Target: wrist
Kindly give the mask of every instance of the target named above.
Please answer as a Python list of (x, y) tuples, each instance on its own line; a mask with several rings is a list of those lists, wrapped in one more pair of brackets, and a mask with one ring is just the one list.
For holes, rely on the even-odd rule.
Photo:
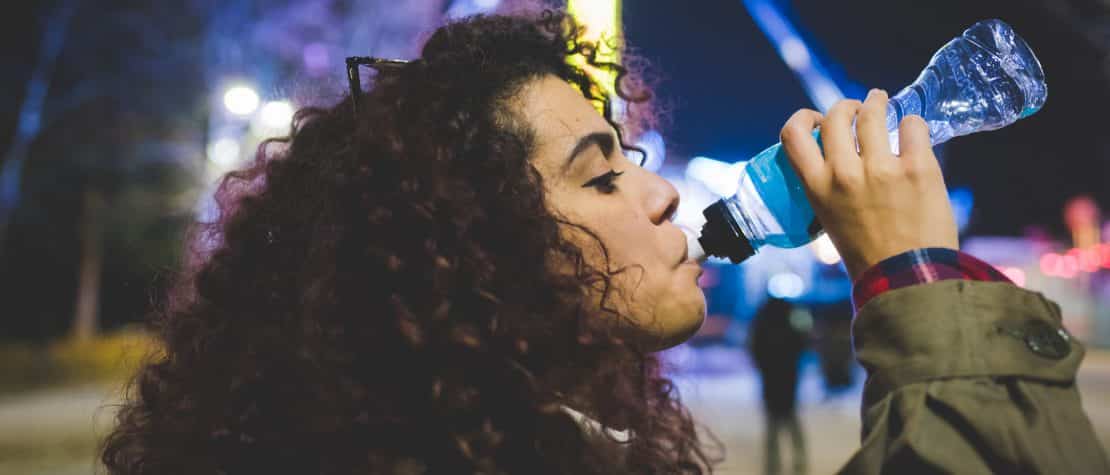
[(947, 250), (955, 252), (959, 252), (959, 245), (934, 245), (920, 244), (922, 245), (904, 246), (896, 248), (890, 248), (885, 251), (872, 253), (868, 255), (852, 260), (850, 264), (848, 259), (845, 259), (846, 267), (852, 280), (855, 281), (870, 270), (884, 262), (893, 258), (904, 255), (916, 250), (928, 249)]

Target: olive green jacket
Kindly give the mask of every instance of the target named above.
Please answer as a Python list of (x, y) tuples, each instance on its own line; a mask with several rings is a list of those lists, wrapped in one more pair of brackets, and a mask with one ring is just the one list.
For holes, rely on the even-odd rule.
[(983, 473), (1110, 474), (1110, 465), (1081, 405), (1074, 379), (1085, 349), (1061, 328), (1060, 308), (1043, 296), (1006, 283), (948, 280), (887, 291), (870, 301), (860, 310), (853, 325), (853, 342), (859, 360), (868, 372), (862, 407), (862, 446), (839, 472), (844, 474), (929, 473), (979, 474)]

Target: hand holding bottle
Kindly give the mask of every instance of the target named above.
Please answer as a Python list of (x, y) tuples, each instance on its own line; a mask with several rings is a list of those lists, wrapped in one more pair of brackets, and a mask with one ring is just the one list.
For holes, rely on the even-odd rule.
[[(889, 257), (917, 248), (938, 247), (957, 249), (959, 245), (956, 225), (939, 164), (932, 150), (928, 127), (921, 117), (912, 115), (905, 118), (899, 126), (899, 155), (892, 154), (886, 122), (888, 96), (884, 91), (872, 90), (864, 103), (852, 100), (841, 101), (831, 108), (825, 119), (816, 111), (803, 109), (794, 114), (782, 129), (781, 139), (790, 161), (801, 180), (818, 219), (838, 249), (853, 280), (870, 267)], [(817, 124), (821, 126), (822, 150), (812, 133)], [(858, 137), (858, 152), (852, 130), (854, 120)]]
[[(986, 20), (973, 25), (937, 51), (917, 79), (892, 98), (882, 97), (880, 102), (886, 106), (881, 123), (891, 135), (891, 145), (899, 145), (898, 130), (904, 116), (917, 115), (913, 123), (921, 125), (921, 116), (926, 121), (928, 129), (923, 143), (915, 139), (910, 141), (921, 146), (936, 145), (958, 136), (1001, 128), (1033, 114), (1044, 105), (1047, 94), (1044, 72), (1029, 46), (1004, 21)], [(727, 258), (734, 263), (742, 262), (764, 246), (790, 248), (805, 245), (818, 237), (821, 230), (816, 214), (798, 177), (783, 145), (779, 143), (765, 149), (746, 163), (735, 195), (723, 198), (703, 210), (706, 222), (693, 245), (708, 255)], [(816, 119), (811, 112), (804, 112), (790, 128), (805, 128), (804, 137), (795, 135), (794, 140), (808, 143), (794, 146), (820, 151), (809, 135)], [(881, 173), (889, 174), (894, 168), (879, 160)], [(841, 111), (849, 124), (858, 111)], [(859, 175), (848, 181), (864, 181), (862, 171), (844, 170)], [(931, 153), (914, 151), (914, 155), (926, 156), (935, 163)], [(877, 147), (862, 154), (880, 154)], [(881, 111), (869, 106), (871, 116)], [(850, 151), (859, 160), (855, 147)], [(873, 117), (867, 121), (874, 126), (876, 122)], [(874, 171), (869, 164), (863, 171)], [(913, 173), (925, 171), (912, 168)]]

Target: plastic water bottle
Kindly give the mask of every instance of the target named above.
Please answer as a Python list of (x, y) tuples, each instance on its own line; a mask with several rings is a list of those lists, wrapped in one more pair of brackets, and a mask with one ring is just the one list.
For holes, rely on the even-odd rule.
[[(928, 123), (932, 144), (937, 145), (957, 136), (1004, 127), (1039, 110), (1045, 102), (1047, 90), (1041, 65), (1026, 43), (1016, 35), (1010, 26), (999, 20), (987, 20), (975, 24), (937, 51), (917, 80), (890, 99), (886, 117), (886, 124), (896, 154), (898, 125), (906, 115), (920, 115)], [(822, 231), (798, 178), (780, 142), (753, 157), (746, 165), (736, 194), (716, 202), (702, 211), (707, 221), (698, 238), (688, 238), (689, 254), (702, 259), (706, 254), (724, 258), (738, 264), (766, 245), (787, 248), (802, 246), (819, 237)]]

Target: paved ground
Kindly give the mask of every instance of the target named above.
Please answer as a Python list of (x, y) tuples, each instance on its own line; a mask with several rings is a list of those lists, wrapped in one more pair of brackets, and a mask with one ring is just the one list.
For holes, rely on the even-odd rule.
[[(762, 472), (762, 419), (758, 396), (758, 381), (748, 368), (745, 357), (736, 350), (713, 350), (693, 356), (702, 360), (696, 366), (712, 368), (708, 373), (678, 380), (684, 400), (691, 408), (698, 420), (706, 424), (726, 445), (726, 458), (718, 471), (725, 475), (758, 474)], [(803, 426), (809, 450), (810, 474), (834, 473), (858, 447), (860, 424), (858, 413), (861, 384), (834, 398), (825, 400), (816, 366), (808, 365), (804, 370), (799, 395)], [(1084, 405), (1103, 445), (1110, 453), (1110, 351), (1089, 352), (1080, 371), (1079, 382)], [(745, 360), (743, 365), (733, 365), (730, 361)], [(788, 446), (785, 440), (780, 445)]]
[(101, 386), (82, 386), (61, 390), (42, 391), (11, 397), (0, 398), (0, 475), (40, 474), (45, 475), (69, 475), (103, 473), (94, 471), (93, 457), (98, 437), (111, 425), (114, 412), (111, 406), (114, 400), (111, 389)]
[[(85, 386), (75, 388), (34, 393), (0, 399), (0, 475), (82, 475), (95, 473), (92, 456), (96, 439), (112, 422), (112, 392), (104, 387)], [(694, 357), (698, 367), (709, 369), (677, 380), (684, 399), (694, 412), (726, 446), (727, 457), (719, 472), (726, 475), (757, 474), (761, 465), (762, 421), (757, 401), (758, 384), (741, 353), (734, 350), (712, 350), (682, 356), (688, 365)], [(800, 396), (804, 428), (810, 450), (810, 474), (833, 473), (858, 445), (858, 387), (838, 397), (825, 400), (815, 368), (806, 366)], [(1110, 441), (1110, 352), (1091, 352), (1081, 369), (1080, 383), (1085, 405), (1106, 447)]]

